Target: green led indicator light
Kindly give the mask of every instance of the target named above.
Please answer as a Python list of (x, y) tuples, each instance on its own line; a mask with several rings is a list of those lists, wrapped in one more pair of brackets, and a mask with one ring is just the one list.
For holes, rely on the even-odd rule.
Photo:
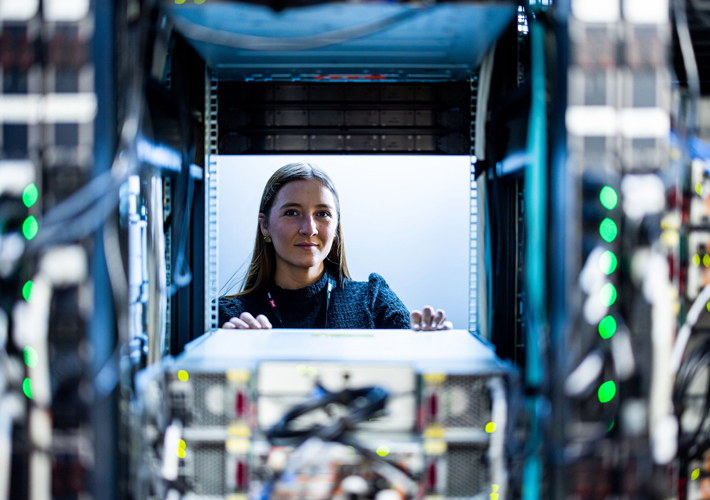
[(27, 346), (24, 350), (24, 360), (26, 365), (30, 368), (34, 368), (37, 364), (38, 360), (38, 356), (37, 352), (33, 347)]
[(708, 254), (706, 254), (703, 258), (703, 265), (706, 267), (710, 266), (710, 255)]
[(702, 184), (700, 183), (696, 183), (695, 188), (695, 192), (700, 196), (702, 196)]
[(699, 255), (697, 254), (695, 254), (692, 259), (693, 263), (696, 267), (700, 265), (701, 260)]
[(490, 434), (496, 431), (496, 426), (495, 422), (488, 422), (485, 427), (485, 432)]
[(612, 305), (615, 301), (617, 297), (617, 292), (615, 288), (610, 282), (601, 287), (600, 294), (600, 298), (603, 304), (608, 307)]
[(602, 205), (607, 209), (612, 210), (616, 206), (618, 201), (618, 197), (616, 191), (612, 188), (608, 186), (604, 186), (600, 193), (600, 200)]
[(601, 320), (598, 327), (600, 336), (604, 339), (607, 339), (611, 337), (615, 334), (617, 326), (615, 319), (611, 316), (607, 316)]
[(388, 455), (390, 451), (389, 447), (385, 446), (381, 446), (377, 448), (376, 452), (378, 456), (384, 457)]
[(29, 216), (24, 222), (22, 228), (23, 235), (29, 240), (33, 239), (36, 235), (38, 231), (38, 222), (34, 216)]
[(598, 398), (601, 403), (606, 403), (610, 401), (614, 398), (616, 391), (616, 387), (614, 381), (608, 381), (603, 383), (600, 387), (598, 391)]
[(706, 305), (707, 310), (710, 311), (710, 300)]
[(189, 374), (188, 372), (184, 370), (180, 370), (179, 372), (178, 370), (178, 379), (181, 381), (185, 382), (189, 380)]
[(25, 378), (22, 385), (23, 391), (24, 393), (29, 399), (33, 399), (32, 390), (32, 384), (30, 379), (29, 378)]
[(39, 197), (39, 193), (37, 188), (34, 183), (26, 187), (23, 192), (22, 199), (25, 206), (29, 208), (34, 205), (37, 201)]
[(616, 224), (612, 219), (606, 218), (601, 222), (599, 231), (601, 236), (604, 240), (608, 242), (612, 242), (616, 237), (618, 233), (618, 229)]
[(699, 478), (700, 474), (700, 469), (695, 469), (691, 474), (691, 480), (695, 480)]
[(608, 275), (612, 273), (616, 269), (617, 265), (617, 259), (614, 253), (607, 250), (600, 256), (599, 263), (601, 269), (604, 273)]
[(615, 420), (612, 420), (609, 426), (606, 431), (606, 432), (610, 432), (613, 428), (615, 423)]
[(30, 280), (31, 281), (26, 282), (22, 289), (22, 293), (23, 297), (26, 301), (29, 301), (32, 288), (33, 284), (34, 283)]

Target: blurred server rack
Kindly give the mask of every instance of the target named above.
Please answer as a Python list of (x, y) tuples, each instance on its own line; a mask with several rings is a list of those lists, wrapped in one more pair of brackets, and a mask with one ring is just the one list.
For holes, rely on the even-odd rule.
[(576, 240), (570, 247), (575, 292), (567, 319), (566, 333), (562, 337), (569, 359), (558, 358), (554, 370), (565, 378), (558, 388), (564, 395), (556, 417), (565, 429), (561, 441), (566, 459), (560, 464), (558, 495), (632, 496), (640, 492), (661, 492), (671, 483), (668, 465), (675, 458), (677, 425), (671, 401), (670, 353), (676, 326), (674, 295), (678, 291), (671, 264), (679, 253), (679, 235), (668, 222), (677, 218), (677, 207), (666, 200), (678, 188), (668, 154), (671, 117), (670, 39), (671, 29), (668, 2), (609, 2), (603, 6), (581, 0), (570, 2), (566, 121), (568, 169), (579, 205), (572, 210)]
[(95, 125), (100, 118), (95, 83), (94, 37), (98, 14), (90, 2), (29, 1), (0, 3), (0, 73), (2, 77), (0, 100), (0, 195), (2, 199), (2, 346), (2, 445), (0, 494), (1, 498), (78, 498), (93, 493), (89, 478), (95, 467), (94, 429), (91, 408), (93, 399), (94, 347), (91, 330), (99, 326), (108, 337), (104, 342), (110, 344), (111, 320), (92, 317), (92, 263), (96, 258), (86, 226), (97, 228), (95, 217), (83, 221), (73, 218), (68, 200), (96, 174)]

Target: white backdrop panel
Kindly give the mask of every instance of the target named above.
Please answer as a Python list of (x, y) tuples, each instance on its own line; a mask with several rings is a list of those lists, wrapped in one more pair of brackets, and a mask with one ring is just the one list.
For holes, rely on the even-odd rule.
[(256, 235), (258, 208), (264, 186), (274, 171), (287, 163), (304, 162), (317, 164), (330, 175), (339, 193), (347, 262), (353, 280), (366, 281), (372, 271), (382, 275), (409, 310), (420, 309), (426, 305), (444, 309), (456, 328), (468, 328), (470, 202), (470, 160), (468, 156), (262, 156), (219, 156), (218, 167), (219, 213), (219, 295), (238, 292), (250, 261)]

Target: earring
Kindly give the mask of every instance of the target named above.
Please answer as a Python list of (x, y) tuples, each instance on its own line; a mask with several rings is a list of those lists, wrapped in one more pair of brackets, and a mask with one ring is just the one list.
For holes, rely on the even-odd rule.
[(270, 236), (266, 235), (264, 236), (264, 240), (266, 243), (270, 243), (272, 242), (272, 238)]

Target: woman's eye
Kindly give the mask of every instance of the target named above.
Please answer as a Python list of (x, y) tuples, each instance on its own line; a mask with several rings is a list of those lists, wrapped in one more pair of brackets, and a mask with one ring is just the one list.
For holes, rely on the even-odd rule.
[(328, 212), (326, 211), (322, 211), (318, 213), (319, 216), (324, 217), (329, 217), (332, 215)]
[(297, 214), (296, 210), (290, 209), (292, 210), (288, 210), (283, 214), (286, 215), (297, 215)]

